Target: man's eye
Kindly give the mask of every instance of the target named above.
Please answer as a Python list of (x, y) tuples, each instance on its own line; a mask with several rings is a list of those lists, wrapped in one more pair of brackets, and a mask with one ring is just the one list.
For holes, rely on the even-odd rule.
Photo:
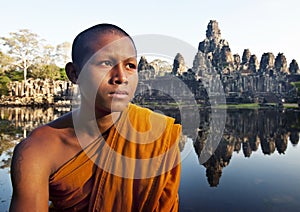
[(128, 68), (132, 69), (136, 69), (136, 65), (132, 63), (128, 63), (127, 66)]
[(98, 65), (108, 66), (112, 67), (112, 65), (113, 67), (112, 62), (108, 61), (102, 61), (98, 63), (100, 64)]

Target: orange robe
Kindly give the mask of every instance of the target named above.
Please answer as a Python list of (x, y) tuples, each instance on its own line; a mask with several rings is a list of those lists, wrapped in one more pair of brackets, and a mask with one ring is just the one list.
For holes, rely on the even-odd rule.
[(50, 211), (137, 211), (178, 211), (178, 192), (180, 177), (180, 154), (178, 144), (179, 136), (181, 132), (181, 126), (174, 123), (174, 119), (131, 104), (128, 107), (123, 113), (117, 123), (110, 128), (109, 133), (106, 139), (100, 138), (90, 144), (52, 175), (49, 180), (49, 193), (52, 204)]

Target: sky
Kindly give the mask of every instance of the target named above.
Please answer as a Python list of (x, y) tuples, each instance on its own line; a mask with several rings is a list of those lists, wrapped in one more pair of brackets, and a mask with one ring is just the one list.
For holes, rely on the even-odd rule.
[(108, 0), (110, 1), (94, 0), (77, 1), (73, 0), (54, 0), (50, 1), (34, 0), (2, 0), (0, 12), (0, 36), (8, 36), (10, 32), (15, 32), (21, 29), (28, 29), (35, 33), (52, 45), (56, 45), (66, 41), (71, 43), (77, 34), (83, 30), (95, 24), (107, 22), (118, 25), (131, 35), (156, 34), (175, 37), (197, 48), (200, 41), (204, 40), (207, 27), (210, 20), (217, 20), (221, 33), (221, 37), (229, 42), (232, 54), (238, 53), (241, 57), (244, 49), (249, 49), (252, 54), (256, 54), (259, 60), (264, 52), (272, 52), (275, 56), (280, 52), (286, 56), (288, 64), (294, 59), (300, 64), (300, 0), (221, 0), (217, 1), (189, 0), (182, 1), (178, 0), (158, 0), (144, 1), (140, 0), (124, 1)]

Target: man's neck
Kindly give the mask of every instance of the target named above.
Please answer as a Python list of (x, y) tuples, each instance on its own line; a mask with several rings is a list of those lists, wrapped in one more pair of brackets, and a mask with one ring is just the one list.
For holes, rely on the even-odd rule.
[(96, 118), (96, 121), (100, 132), (103, 133), (109, 129), (113, 124), (115, 124), (116, 120), (117, 122), (121, 115), (121, 112), (114, 112), (110, 113), (99, 118)]
[(117, 122), (121, 115), (121, 112), (110, 112), (93, 110), (89, 107), (85, 105), (81, 105), (79, 109), (75, 111), (73, 111), (73, 118), (74, 128), (76, 132), (77, 137), (78, 137), (86, 144), (87, 144), (91, 141), (97, 139), (100, 135), (104, 133), (116, 122)]

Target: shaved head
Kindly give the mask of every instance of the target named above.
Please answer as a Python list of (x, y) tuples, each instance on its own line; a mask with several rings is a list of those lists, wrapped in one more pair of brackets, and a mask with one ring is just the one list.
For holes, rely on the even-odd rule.
[(99, 24), (94, 26), (93, 26), (83, 31), (77, 35), (73, 42), (72, 49), (72, 57), (73, 63), (75, 63), (81, 70), (87, 60), (95, 53), (93, 47), (92, 49), (92, 44), (93, 44), (95, 40), (103, 35), (111, 34), (113, 35), (117, 35), (121, 37), (129, 37), (133, 44), (134, 45), (133, 39), (129, 36), (129, 34), (119, 27), (115, 25), (109, 24)]

